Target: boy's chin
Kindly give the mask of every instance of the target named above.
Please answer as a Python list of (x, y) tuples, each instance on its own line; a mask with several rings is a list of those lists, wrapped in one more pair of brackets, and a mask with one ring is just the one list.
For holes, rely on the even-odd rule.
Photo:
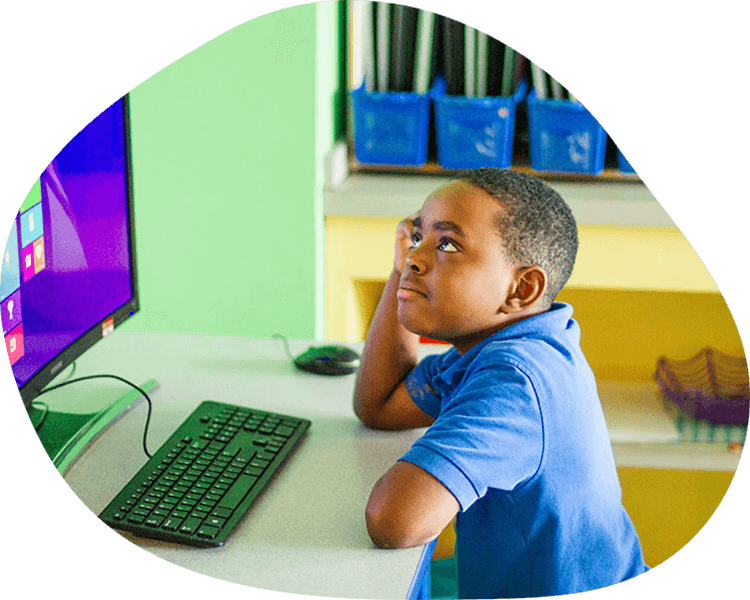
[(410, 332), (417, 335), (426, 337), (426, 335), (423, 331), (423, 329), (413, 323), (408, 319), (402, 318), (399, 314), (399, 320), (400, 325)]
[(424, 338), (432, 340), (450, 343), (444, 336), (444, 331), (441, 333), (425, 319), (423, 313), (419, 311), (412, 311), (410, 306), (399, 305), (397, 313), (398, 321), (401, 325), (410, 332)]
[(441, 337), (440, 334), (425, 327), (413, 322), (407, 318), (403, 318), (399, 314), (399, 323), (410, 332), (423, 338), (443, 342), (449, 342)]

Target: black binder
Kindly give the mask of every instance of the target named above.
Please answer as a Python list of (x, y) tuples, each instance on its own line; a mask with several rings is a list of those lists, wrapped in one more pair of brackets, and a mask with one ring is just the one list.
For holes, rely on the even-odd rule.
[(443, 23), (443, 45), (444, 65), (447, 95), (465, 95), (464, 74), (464, 24), (446, 17)]

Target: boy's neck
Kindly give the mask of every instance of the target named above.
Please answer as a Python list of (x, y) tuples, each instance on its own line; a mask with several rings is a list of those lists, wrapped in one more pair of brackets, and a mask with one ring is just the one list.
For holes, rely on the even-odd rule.
[(489, 329), (452, 340), (444, 340), (451, 344), (461, 356), (472, 348), (498, 332), (510, 326), (548, 311), (550, 307), (546, 308), (531, 308), (508, 315), (496, 326)]

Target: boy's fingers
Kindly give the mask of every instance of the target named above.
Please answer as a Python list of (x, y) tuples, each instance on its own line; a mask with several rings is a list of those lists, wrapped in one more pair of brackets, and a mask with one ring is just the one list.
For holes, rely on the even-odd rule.
[(394, 264), (395, 269), (400, 272), (404, 267), (406, 256), (411, 246), (411, 240), (413, 231), (414, 219), (417, 217), (418, 213), (405, 218), (398, 224), (396, 235), (396, 248)]

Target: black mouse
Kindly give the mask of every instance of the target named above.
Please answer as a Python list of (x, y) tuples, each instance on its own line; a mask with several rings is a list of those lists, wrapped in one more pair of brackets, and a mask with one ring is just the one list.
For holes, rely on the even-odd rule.
[(360, 366), (360, 357), (353, 349), (340, 345), (326, 345), (316, 347), (312, 346), (294, 359), (294, 365), (299, 369), (318, 374), (329, 375), (344, 375), (353, 373)]

